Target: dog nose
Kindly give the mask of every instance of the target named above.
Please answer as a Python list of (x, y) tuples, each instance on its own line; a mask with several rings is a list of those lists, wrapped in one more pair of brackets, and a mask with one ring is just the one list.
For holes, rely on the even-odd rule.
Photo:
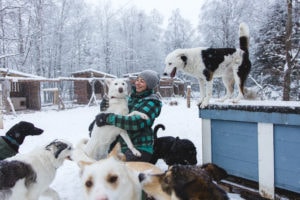
[(118, 89), (119, 93), (123, 93), (123, 88), (119, 87), (121, 88)]
[(144, 173), (140, 173), (138, 176), (139, 180), (139, 182), (142, 182), (145, 178), (145, 174)]
[(165, 76), (169, 75), (167, 73), (163, 73), (164, 77)]

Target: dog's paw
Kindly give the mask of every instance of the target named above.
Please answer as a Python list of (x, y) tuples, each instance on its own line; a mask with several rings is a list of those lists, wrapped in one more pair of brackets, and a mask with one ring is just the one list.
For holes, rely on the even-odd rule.
[(199, 102), (198, 105), (199, 108), (202, 109), (207, 107), (209, 103), (209, 98), (205, 97), (202, 102)]
[(216, 99), (216, 102), (219, 102), (223, 103), (226, 99), (222, 98), (220, 99)]
[(226, 97), (225, 95), (224, 97), (216, 100), (218, 102), (222, 102), (220, 103), (226, 102), (224, 101), (228, 99), (227, 95)]
[(239, 95), (231, 101), (233, 102), (231, 103), (238, 103), (243, 97), (243, 95)]
[(137, 111), (134, 111), (130, 113), (126, 116), (130, 116), (137, 115), (141, 117), (141, 118), (146, 120), (150, 118), (145, 114), (141, 112)]
[(141, 118), (146, 120), (150, 118), (146, 115), (147, 114), (141, 113), (139, 114), (139, 115)]
[(236, 98), (232, 100), (232, 104), (233, 102), (234, 104), (239, 102), (241, 100), (237, 98)]
[(140, 157), (141, 157), (141, 154), (137, 149), (133, 148), (131, 149), (130, 149), (135, 156)]

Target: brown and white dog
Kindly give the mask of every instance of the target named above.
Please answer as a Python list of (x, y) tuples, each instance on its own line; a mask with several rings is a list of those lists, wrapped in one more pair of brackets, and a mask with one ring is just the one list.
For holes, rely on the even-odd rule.
[(55, 178), (56, 171), (63, 163), (65, 159), (69, 159), (72, 153), (72, 147), (71, 143), (61, 140), (55, 140), (49, 144), (35, 149), (27, 154), (17, 154), (16, 156), (0, 161), (0, 200), (38, 200), (40, 196), (48, 196), (55, 200), (60, 200), (58, 193), (49, 186)]
[(218, 181), (223, 178), (227, 176), (226, 171), (219, 167), (210, 163), (203, 166), (181, 165), (175, 165), (171, 166), (168, 170), (163, 173), (157, 174), (147, 174), (143, 173), (139, 174), (139, 179), (142, 185), (144, 191), (150, 195), (155, 197), (156, 200), (202, 200), (202, 199), (209, 200), (227, 200), (229, 199), (226, 192), (217, 185), (213, 180)]
[(81, 180), (86, 200), (121, 200), (125, 199), (136, 200), (140, 200), (142, 193), (142, 188), (139, 182), (138, 178), (138, 174), (142, 172), (147, 174), (158, 173), (162, 173), (162, 171), (156, 166), (149, 163), (141, 162), (123, 162), (124, 156), (121, 152), (120, 144), (118, 143), (111, 152), (107, 158), (96, 161), (92, 161), (87, 157), (83, 156), (81, 161), (77, 155), (76, 161), (81, 169)]
[(167, 55), (165, 62), (166, 66), (163, 74), (174, 77), (178, 69), (197, 78), (199, 82), (200, 90), (200, 98), (198, 104), (201, 108), (205, 108), (209, 103), (212, 93), (213, 78), (217, 77), (221, 77), (226, 88), (226, 96), (220, 101), (224, 101), (232, 96), (234, 89), (234, 83), (236, 84), (239, 90), (238, 96), (232, 102), (237, 102), (244, 97), (244, 85), (251, 68), (251, 63), (249, 59), (249, 54), (248, 50), (249, 46), (249, 28), (245, 23), (241, 23), (239, 29), (239, 34), (240, 48), (203, 48), (177, 49)]

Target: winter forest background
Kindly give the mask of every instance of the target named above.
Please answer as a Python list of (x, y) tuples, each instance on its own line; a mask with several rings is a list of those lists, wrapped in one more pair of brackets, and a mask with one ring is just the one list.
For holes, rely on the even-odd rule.
[[(146, 69), (153, 69), (161, 73), (163, 72), (165, 56), (171, 51), (177, 48), (188, 48), (200, 46), (215, 47), (238, 47), (238, 27), (240, 22), (246, 22), (250, 29), (250, 55), (253, 66), (247, 84), (248, 86), (258, 87), (263, 93), (264, 98), (280, 100), (300, 100), (300, 0), (254, 0), (250, 2), (246, 0), (203, 0), (203, 5), (199, 12), (194, 14), (198, 16), (198, 23), (196, 27), (192, 26), (190, 22), (182, 17), (179, 8), (173, 11), (166, 26), (163, 25), (164, 16), (155, 9), (149, 14), (132, 6), (113, 7), (109, 0), (103, 0), (96, 6), (92, 6), (83, 0), (0, 0), (0, 67), (17, 70), (50, 78), (71, 76), (72, 72), (90, 68), (112, 74), (120, 77), (124, 74), (136, 72)], [(219, 79), (214, 83), (218, 92), (225, 91)], [(193, 80), (192, 78), (181, 74), (180, 78), (187, 80)]]

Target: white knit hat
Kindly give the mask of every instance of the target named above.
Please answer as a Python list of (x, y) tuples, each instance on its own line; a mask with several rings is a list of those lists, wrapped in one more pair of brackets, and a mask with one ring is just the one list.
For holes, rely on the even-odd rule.
[(145, 70), (141, 72), (138, 76), (139, 77), (146, 81), (147, 87), (149, 89), (154, 89), (159, 83), (160, 77), (158, 73), (152, 70)]

